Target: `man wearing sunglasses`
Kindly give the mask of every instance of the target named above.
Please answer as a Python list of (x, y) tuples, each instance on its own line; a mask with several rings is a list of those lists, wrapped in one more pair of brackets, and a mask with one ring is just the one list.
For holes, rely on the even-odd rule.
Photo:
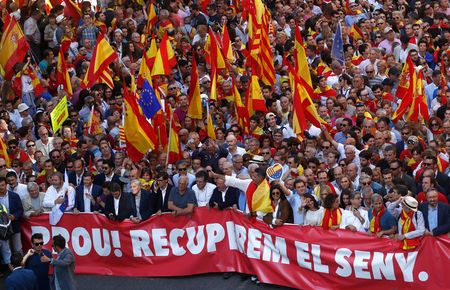
[(52, 255), (50, 251), (43, 248), (44, 243), (43, 239), (43, 235), (40, 233), (34, 233), (31, 238), (31, 244), (32, 248), (28, 250), (27, 254), (23, 258), (22, 264), (23, 264), (25, 268), (32, 270), (35, 274), (39, 285), (38, 289), (50, 289), (49, 276), (48, 278), (49, 263), (45, 263), (41, 261), (41, 256), (45, 256), (51, 259)]

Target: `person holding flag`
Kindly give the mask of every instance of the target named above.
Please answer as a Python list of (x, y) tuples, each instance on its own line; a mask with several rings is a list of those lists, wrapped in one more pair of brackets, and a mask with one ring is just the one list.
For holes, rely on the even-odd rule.
[(55, 225), (59, 222), (64, 213), (72, 210), (75, 204), (75, 189), (68, 184), (68, 178), (64, 179), (63, 175), (59, 172), (54, 172), (51, 177), (51, 186), (47, 190), (44, 197), (43, 204), (44, 208), (51, 208), (50, 220), (50, 224)]

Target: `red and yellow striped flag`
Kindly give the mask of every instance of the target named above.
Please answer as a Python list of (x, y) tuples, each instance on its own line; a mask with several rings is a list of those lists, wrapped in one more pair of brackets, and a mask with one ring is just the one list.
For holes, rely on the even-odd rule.
[(14, 74), (13, 67), (16, 63), (19, 63), (23, 61), (27, 53), (30, 48), (28, 43), (15, 17), (9, 17), (9, 14), (6, 18), (7, 20), (4, 26), (4, 29), (0, 44), (0, 65), (3, 69), (5, 79), (11, 79)]
[(363, 39), (363, 34), (359, 27), (355, 24), (354, 23), (351, 27), (350, 32), (350, 37), (354, 40), (352, 41), (356, 41), (360, 39)]
[(230, 38), (227, 27), (226, 25), (223, 26), (222, 35), (222, 50), (223, 54), (229, 62), (233, 62), (234, 60), (232, 47)]
[(170, 75), (172, 68), (177, 65), (177, 61), (171, 44), (168, 36), (166, 31), (161, 40), (158, 51), (156, 55), (155, 61), (153, 66), (151, 76), (159, 75)]
[(167, 155), (167, 161), (165, 161), (169, 164), (174, 164), (181, 159), (181, 151), (178, 133), (180, 129), (176, 125), (174, 120), (173, 119), (173, 114), (171, 114), (172, 116), (170, 119), (170, 126), (169, 139)]
[(250, 84), (247, 91), (247, 102), (248, 116), (252, 116), (256, 111), (260, 111), (267, 112), (267, 107), (266, 109), (265, 101), (262, 95), (258, 76), (251, 74)]
[(299, 75), (312, 89), (312, 84), (311, 75), (309, 70), (309, 66), (307, 60), (306, 53), (305, 49), (303, 45), (303, 41), (300, 29), (298, 25), (296, 25), (295, 34), (295, 45), (294, 43), (295, 51), (296, 69), (297, 75)]
[(189, 105), (187, 114), (190, 118), (200, 120), (202, 119), (202, 102), (200, 94), (199, 78), (195, 56), (192, 57), (192, 62), (191, 77), (189, 91)]
[(5, 143), (3, 139), (4, 138), (0, 138), (0, 158), (3, 158), (5, 160), (6, 164), (7, 167), (9, 168), (11, 164), (10, 159), (10, 158), (7, 152), (7, 148)]
[(83, 81), (83, 87), (89, 88), (102, 78), (104, 80), (108, 78), (107, 74), (104, 72), (109, 70), (109, 65), (115, 61), (118, 57), (117, 53), (114, 50), (109, 43), (101, 33), (97, 38), (97, 44), (94, 50), (90, 63), (88, 70)]
[(137, 80), (139, 88), (140, 87), (142, 87), (143, 83), (144, 80), (148, 80), (150, 83), (152, 69), (156, 58), (157, 52), (156, 38), (155, 40), (154, 36), (151, 41), (149, 49), (144, 53), (142, 59), (138, 75), (138, 80)]
[(148, 16), (147, 14), (148, 19), (146, 29), (146, 33), (147, 35), (151, 35), (151, 32), (153, 28), (157, 22), (158, 21), (158, 17), (156, 13), (155, 8), (153, 1), (151, 1), (148, 11)]
[(61, 49), (60, 48), (58, 55), (57, 66), (57, 70), (56, 75), (57, 83), (63, 86), (68, 98), (70, 98), (73, 94), (71, 82), (66, 63), (63, 50)]

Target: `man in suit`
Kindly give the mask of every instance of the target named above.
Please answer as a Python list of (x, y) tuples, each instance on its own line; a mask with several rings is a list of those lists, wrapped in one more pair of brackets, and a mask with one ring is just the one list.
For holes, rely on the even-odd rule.
[(438, 201), (438, 190), (432, 188), (427, 191), (427, 202), (423, 203), (419, 205), (419, 209), (423, 214), (424, 217), (426, 230), (425, 235), (439, 236), (450, 232), (450, 206), (447, 205)]
[(7, 190), (7, 183), (5, 177), (0, 177), (0, 203), (4, 205), (8, 211), (10, 216), (11, 224), (14, 233), (12, 237), (13, 251), (22, 252), (22, 246), (20, 234), (20, 220), (23, 215), (23, 206), (20, 198), (18, 194)]
[(156, 179), (152, 186), (152, 191), (155, 196), (156, 200), (156, 206), (155, 210), (158, 215), (162, 212), (171, 212), (168, 208), (169, 194), (171, 191), (173, 186), (169, 184), (169, 176), (167, 172), (159, 172), (157, 175)]
[(75, 212), (93, 212), (99, 210), (100, 208), (96, 201), (97, 197), (101, 196), (102, 192), (102, 188), (94, 183), (93, 185), (94, 177), (91, 172), (85, 172), (83, 175), (83, 179), (82, 184), (76, 187), (75, 206)]
[(33, 271), (28, 269), (22, 268), (22, 254), (16, 251), (11, 258), (11, 262), (13, 269), (12, 273), (7, 277), (5, 282), (7, 290), (37, 290), (39, 289), (36, 276)]
[[(427, 168), (428, 169), (433, 171), (436, 182), (444, 191), (443, 192), (447, 197), (447, 199), (450, 194), (450, 177), (440, 172), (439, 171), (437, 167), (437, 157), (429, 155), (428, 155), (424, 157), (422, 164), (426, 172)], [(425, 171), (424, 173), (425, 176)]]
[(107, 198), (105, 204), (105, 213), (108, 218), (112, 220), (119, 221), (123, 221), (123, 220), (131, 218), (131, 216), (134, 216), (132, 201), (130, 194), (122, 193), (122, 187), (117, 183), (112, 183), (110, 187), (111, 194)]
[(137, 178), (131, 181), (132, 204), (134, 213), (131, 219), (134, 223), (139, 223), (139, 222), (147, 220), (150, 216), (156, 212), (155, 207), (156, 209), (156, 195), (145, 190), (142, 190), (140, 181)]
[(219, 178), (215, 178), (215, 182), (217, 186), (213, 191), (212, 195), (209, 201), (209, 206), (215, 208), (222, 210), (227, 208), (231, 208), (237, 209), (238, 200), (239, 192), (236, 187), (229, 187), (225, 185), (225, 179)]
[(45, 255), (41, 256), (41, 260), (43, 263), (50, 262), (50, 265), (53, 265), (54, 269), (54, 274), (51, 281), (52, 289), (61, 290), (76, 290), (75, 273), (74, 271), (75, 267), (75, 258), (73, 254), (70, 249), (66, 248), (66, 241), (62, 235), (58, 235), (53, 237), (53, 241), (52, 246), (54, 250), (57, 254), (57, 258), (55, 259), (50, 258)]
[(83, 177), (85, 173), (86, 173), (85, 168), (84, 160), (80, 158), (76, 159), (75, 159), (73, 163), (73, 167), (74, 171), (68, 174), (69, 182), (73, 187), (77, 187), (83, 183)]
[(101, 186), (104, 182), (108, 181), (112, 183), (117, 183), (121, 185), (120, 176), (119, 176), (114, 173), (115, 169), (115, 165), (113, 161), (104, 159), (102, 163), (102, 168), (103, 172), (97, 175), (94, 179), (94, 184)]

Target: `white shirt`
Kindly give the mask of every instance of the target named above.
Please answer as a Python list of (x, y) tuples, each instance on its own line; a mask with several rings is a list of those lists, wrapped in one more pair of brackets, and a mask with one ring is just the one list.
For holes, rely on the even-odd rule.
[(84, 198), (83, 196), (84, 202), (84, 211), (87, 212), (92, 212), (91, 209), (91, 202), (90, 198), (88, 198), (87, 194), (92, 194), (92, 190), (93, 186), (92, 184), (89, 188), (84, 186)]
[(28, 190), (26, 185), (24, 184), (19, 183), (16, 185), (17, 186), (13, 188), (8, 185), (7, 188), (10, 191), (17, 193), (22, 201), (28, 196)]
[(342, 220), (340, 226), (341, 229), (345, 229), (347, 225), (352, 225), (360, 232), (365, 232), (367, 231), (369, 227), (368, 212), (364, 209), (361, 206), (358, 210), (364, 220), (364, 223), (360, 223), (362, 222), (354, 215), (352, 210), (343, 210), (342, 213)]
[(115, 215), (117, 216), (119, 211), (119, 207), (120, 197), (118, 199), (114, 198), (114, 205)]
[(192, 185), (192, 189), (195, 193), (197, 199), (197, 203), (198, 207), (206, 206), (209, 202), (214, 190), (216, 187), (214, 184), (210, 183), (206, 183), (205, 187), (203, 189), (199, 189), (196, 183), (193, 187)]
[(47, 190), (45, 194), (43, 202), (43, 206), (46, 208), (51, 208), (55, 206), (55, 200), (60, 197), (64, 197), (67, 189), (68, 195), (68, 205), (66, 209), (66, 211), (70, 211), (74, 206), (75, 202), (75, 190), (73, 187), (69, 186), (67, 187), (63, 185), (59, 191), (58, 192), (54, 186), (50, 186)]
[(238, 146), (236, 147), (236, 151), (232, 153), (232, 152), (229, 151), (229, 149), (228, 149), (229, 153), (227, 157), (228, 162), (229, 161), (232, 161), (232, 157), (237, 154), (241, 156), (245, 154), (246, 152), (246, 150), (245, 149)]
[(323, 207), (320, 207), (318, 210), (314, 211), (309, 210), (307, 211), (305, 216), (304, 225), (316, 226), (320, 226), (320, 225), (322, 221), (324, 209)]

